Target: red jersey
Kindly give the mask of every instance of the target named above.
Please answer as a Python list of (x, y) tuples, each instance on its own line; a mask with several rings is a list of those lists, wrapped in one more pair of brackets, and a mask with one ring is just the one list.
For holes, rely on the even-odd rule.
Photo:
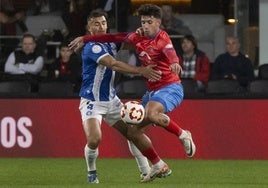
[(125, 41), (133, 44), (136, 48), (136, 52), (139, 58), (142, 65), (146, 66), (150, 64), (156, 64), (158, 65), (154, 68), (162, 72), (161, 79), (158, 81), (152, 81), (145, 79), (149, 91), (157, 90), (164, 86), (168, 85), (172, 83), (179, 82), (181, 81), (179, 77), (173, 73), (170, 69), (171, 64), (175, 63), (179, 63), (179, 59), (168, 35), (164, 30), (160, 30), (154, 38), (149, 38), (141, 36), (134, 32), (129, 34), (125, 40)]
[(145, 78), (145, 81), (149, 90), (150, 91), (154, 91), (159, 89), (164, 86), (168, 85), (172, 83), (179, 82), (181, 81), (179, 77), (173, 73), (170, 69), (171, 64), (175, 63), (179, 63), (179, 59), (168, 35), (164, 30), (160, 30), (154, 38), (148, 38), (140, 35), (134, 32), (130, 33), (131, 34), (125, 33), (97, 35), (91, 36), (87, 35), (82, 38), (84, 42), (92, 41), (99, 42), (128, 42), (133, 44), (136, 48), (136, 52), (139, 58), (142, 65), (146, 66), (150, 64), (156, 64), (158, 65), (154, 68), (162, 72), (161, 80), (156, 81), (151, 81)]

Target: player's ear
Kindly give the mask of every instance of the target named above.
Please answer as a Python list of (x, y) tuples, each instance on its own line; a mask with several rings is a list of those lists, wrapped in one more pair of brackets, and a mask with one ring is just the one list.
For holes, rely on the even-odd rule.
[(85, 25), (87, 26), (85, 27), (87, 32), (90, 32), (90, 26), (89, 25)]
[(161, 19), (157, 19), (157, 23), (158, 23), (160, 27), (162, 22)]

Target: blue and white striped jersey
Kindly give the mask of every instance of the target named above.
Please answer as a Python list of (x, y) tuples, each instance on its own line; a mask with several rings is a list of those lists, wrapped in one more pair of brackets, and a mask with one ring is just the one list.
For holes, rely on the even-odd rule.
[(103, 57), (109, 54), (114, 57), (117, 51), (117, 46), (113, 43), (108, 43), (88, 42), (84, 47), (82, 53), (82, 59), (83, 63), (82, 68), (82, 84), (79, 95), (84, 98), (94, 101), (109, 101), (115, 97), (116, 93), (114, 86), (114, 82), (115, 72), (111, 69), (103, 65), (99, 64), (99, 60)]

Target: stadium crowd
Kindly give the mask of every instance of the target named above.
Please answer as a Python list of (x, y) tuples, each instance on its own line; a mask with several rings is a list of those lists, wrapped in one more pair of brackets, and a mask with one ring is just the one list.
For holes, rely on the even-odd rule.
[[(125, 6), (119, 6), (121, 9), (115, 9), (115, 1), (110, 1), (113, 3), (108, 5), (108, 1), (66, 0), (53, 1), (51, 0), (25, 0), (21, 1), (7, 0), (0, 0), (0, 22), (1, 26), (0, 41), (0, 82), (21, 81), (21, 80), (28, 81), (31, 85), (30, 93), (38, 93), (39, 84), (45, 82), (67, 82), (73, 85), (73, 97), (77, 97), (81, 82), (81, 76), (79, 77), (81, 70), (81, 61), (80, 54), (71, 53), (71, 60), (66, 60), (69, 64), (64, 64), (62, 58), (62, 53), (70, 53), (68, 52), (62, 52), (64, 45), (76, 37), (86, 34), (85, 19), (91, 10), (99, 8), (104, 9), (108, 14), (109, 28), (117, 27), (117, 31), (123, 32), (128, 31), (128, 20), (126, 15), (130, 14), (131, 6), (130, 1), (123, 1)], [(164, 17), (161, 28), (167, 31), (170, 35), (177, 34), (182, 35), (181, 39), (173, 40), (172, 41), (179, 57), (183, 70), (181, 76), (185, 91), (185, 98), (240, 97), (244, 98), (267, 97), (267, 84), (265, 80), (267, 79), (267, 66), (253, 67), (253, 64), (247, 56), (241, 52), (239, 38), (232, 36), (226, 36), (226, 51), (221, 54), (212, 62), (198, 46), (194, 36), (191, 31), (182, 21), (175, 18), (172, 8), (169, 4), (164, 4), (162, 7)], [(24, 51), (24, 47), (22, 37), (32, 34), (25, 23), (27, 16), (37, 16), (40, 15), (53, 15), (59, 17), (67, 27), (61, 30), (57, 29), (44, 29), (39, 36), (35, 36), (34, 45), (34, 51), (30, 53)], [(117, 74), (117, 87), (121, 98), (139, 98), (142, 92), (137, 93), (129, 92), (127, 88), (135, 87), (136, 82), (139, 78), (132, 75), (127, 75)], [(130, 51), (122, 56), (118, 56), (118, 58), (130, 64), (134, 64), (139, 65), (135, 52)], [(30, 65), (34, 65), (37, 59), (44, 61), (33, 71)], [(128, 82), (128, 87), (123, 87), (125, 82)], [(147, 89), (142, 84), (140, 88)], [(50, 41), (54, 45), (47, 45)]]

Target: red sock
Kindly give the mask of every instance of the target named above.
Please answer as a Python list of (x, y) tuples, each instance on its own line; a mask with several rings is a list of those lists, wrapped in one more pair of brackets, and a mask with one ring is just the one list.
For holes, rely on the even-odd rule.
[(160, 158), (154, 148), (151, 146), (151, 147), (143, 151), (141, 151), (142, 154), (150, 160), (152, 164), (156, 164), (159, 160), (160, 162)]
[(168, 125), (165, 129), (170, 132), (176, 135), (176, 136), (180, 136), (182, 132), (182, 130), (179, 125), (172, 120), (170, 118), (170, 121)]

